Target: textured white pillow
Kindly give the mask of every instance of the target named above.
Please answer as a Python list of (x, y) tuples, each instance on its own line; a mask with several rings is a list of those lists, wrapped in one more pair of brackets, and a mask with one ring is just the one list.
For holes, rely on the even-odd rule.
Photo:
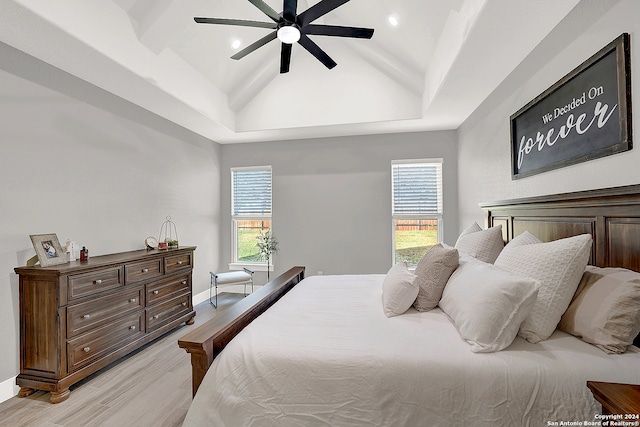
[(446, 248), (440, 243), (429, 249), (417, 265), (414, 272), (416, 276), (415, 283), (418, 287), (419, 291), (416, 299), (413, 304), (417, 311), (428, 311), (436, 307), (442, 295), (444, 289), (450, 276), (457, 267), (459, 262), (459, 253), (457, 249), (451, 248)]
[[(537, 300), (529, 315), (521, 325), (519, 333), (522, 337), (533, 343), (547, 339), (555, 330), (563, 314), (566, 310), (575, 292), (587, 264), (591, 250), (592, 237), (588, 234), (581, 235), (545, 243), (507, 245), (497, 258), (495, 265), (503, 269), (519, 275), (527, 276), (538, 280), (540, 284)], [(512, 241), (518, 243), (517, 238)], [(529, 237), (525, 236), (522, 240)]]
[(505, 247), (514, 248), (512, 247), (527, 245), (531, 244), (542, 243), (539, 239), (527, 231), (525, 231), (510, 241)]
[(409, 309), (416, 299), (419, 290), (418, 285), (414, 283), (416, 276), (408, 270), (408, 267), (403, 263), (398, 263), (389, 270), (383, 282), (382, 289), (383, 313), (388, 317), (392, 317), (403, 313)]
[(504, 246), (502, 235), (502, 226), (500, 225), (483, 230), (479, 227), (476, 222), (462, 232), (455, 245), (455, 248), (481, 261), (489, 263), (494, 263)]
[(502, 350), (512, 343), (522, 322), (527, 316), (536, 300), (538, 289), (538, 282), (531, 278), (519, 276), (500, 269), (491, 264), (481, 262), (462, 253), (458, 267), (452, 274), (444, 290), (439, 304), (441, 308), (454, 322), (462, 338), (469, 343), (473, 352), (493, 352)]
[(482, 228), (476, 223), (478, 222), (474, 222), (464, 230), (461, 233), (458, 238), (458, 240), (465, 235), (477, 232), (482, 231)]

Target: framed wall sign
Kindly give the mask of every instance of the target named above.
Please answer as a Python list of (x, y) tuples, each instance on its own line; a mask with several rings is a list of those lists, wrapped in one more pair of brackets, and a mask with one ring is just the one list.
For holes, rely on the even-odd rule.
[(629, 34), (624, 33), (510, 117), (511, 143), (512, 180), (625, 151), (632, 149), (630, 49)]

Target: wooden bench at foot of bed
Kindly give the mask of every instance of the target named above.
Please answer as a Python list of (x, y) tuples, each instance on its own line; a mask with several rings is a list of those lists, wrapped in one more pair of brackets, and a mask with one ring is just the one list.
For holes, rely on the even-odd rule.
[(290, 269), (243, 299), (223, 311), (219, 315), (205, 323), (178, 340), (178, 345), (191, 354), (192, 374), (192, 392), (194, 397), (207, 371), (215, 358), (224, 348), (239, 332), (278, 300), (304, 278), (305, 267), (298, 266)]

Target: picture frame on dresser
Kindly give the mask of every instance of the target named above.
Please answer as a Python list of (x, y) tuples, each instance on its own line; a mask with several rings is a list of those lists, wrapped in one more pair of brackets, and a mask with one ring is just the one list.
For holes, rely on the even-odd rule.
[(68, 261), (66, 253), (62, 248), (61, 244), (60, 244), (56, 234), (52, 233), (48, 234), (29, 235), (41, 266), (45, 267), (67, 263)]

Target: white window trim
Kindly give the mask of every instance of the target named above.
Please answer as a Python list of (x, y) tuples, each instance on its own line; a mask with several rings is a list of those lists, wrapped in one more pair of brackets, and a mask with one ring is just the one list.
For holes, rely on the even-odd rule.
[[(241, 216), (233, 215), (234, 204), (233, 183), (233, 178), (234, 172), (239, 171), (264, 170), (268, 169), (271, 173), (272, 177), (272, 193), (273, 191), (273, 173), (271, 165), (265, 165), (261, 166), (237, 167), (230, 168), (231, 182), (232, 183), (231, 190), (231, 242), (231, 261), (228, 265), (229, 270), (241, 270), (247, 268), (253, 271), (267, 272), (267, 265), (266, 261), (260, 262), (244, 262), (236, 260), (237, 252), (237, 230), (236, 221), (254, 221), (269, 220), (271, 225), (269, 229), (273, 230), (273, 210), (271, 215), (261, 215)], [(272, 259), (270, 262), (269, 271), (274, 271), (274, 264)], [(272, 204), (273, 202), (273, 193), (272, 195)]]
[[(232, 216), (231, 224), (232, 234), (232, 245), (231, 262), (229, 265), (230, 269), (237, 269), (241, 270), (245, 267), (254, 270), (251, 266), (255, 267), (256, 271), (266, 271), (266, 261), (260, 262), (244, 262), (236, 259), (237, 251), (237, 228), (236, 221), (256, 221), (269, 220), (271, 224), (270, 230), (273, 229), (272, 217), (264, 215), (262, 216)], [(262, 265), (262, 269), (257, 267)], [(273, 265), (273, 261), (271, 261), (272, 267)]]
[[(417, 220), (424, 219), (434, 219), (438, 221), (438, 234), (437, 239), (440, 244), (443, 240), (443, 226), (444, 206), (442, 206), (442, 212), (439, 214), (418, 215), (406, 214), (394, 214), (393, 209), (394, 190), (393, 169), (393, 165), (406, 164), (433, 163), (440, 163), (442, 166), (444, 162), (442, 158), (427, 158), (425, 159), (414, 159), (392, 160), (391, 163), (392, 168), (391, 179), (391, 209), (392, 213), (391, 230), (392, 239), (391, 254), (392, 266), (396, 264), (395, 255), (396, 240), (395, 225), (395, 221), (401, 219), (413, 219)], [(415, 266), (410, 266), (410, 270), (415, 270)], [(444, 184), (442, 185), (442, 193), (444, 193)], [(444, 194), (442, 196), (444, 199)]]
[[(246, 262), (242, 263), (234, 263), (236, 262), (227, 264), (230, 270), (242, 270), (246, 268), (253, 271), (266, 272), (267, 268), (266, 263), (250, 263)], [(272, 261), (269, 267), (269, 271), (272, 272), (274, 271), (274, 265)]]
[[(423, 215), (413, 216), (401, 215), (397, 215), (392, 218), (391, 225), (392, 242), (391, 253), (392, 265), (395, 265), (396, 262), (395, 257), (396, 237), (395, 228), (395, 221), (399, 219), (434, 219), (438, 221), (437, 225), (438, 229), (438, 243), (440, 243), (444, 240), (442, 238), (443, 220), (441, 215)], [(410, 271), (416, 268), (411, 266)]]

